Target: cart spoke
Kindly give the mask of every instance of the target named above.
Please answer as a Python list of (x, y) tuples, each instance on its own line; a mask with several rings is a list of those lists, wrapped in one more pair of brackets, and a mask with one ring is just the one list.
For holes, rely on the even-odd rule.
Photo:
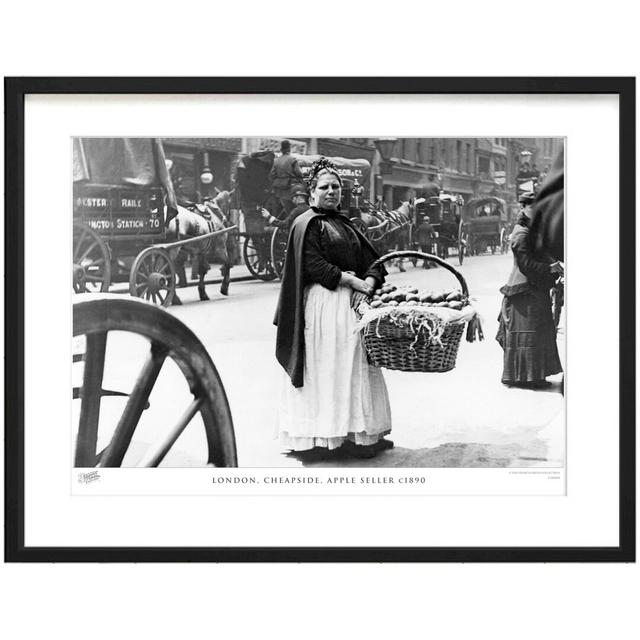
[(166, 297), (167, 296), (163, 297), (162, 295), (159, 290), (157, 293), (158, 298), (159, 298), (161, 306), (163, 304), (164, 304)]
[(110, 443), (100, 461), (100, 466), (107, 467), (117, 467), (121, 465), (143, 411), (168, 353), (167, 349), (152, 344), (151, 351), (136, 381)]
[(165, 435), (164, 439), (151, 448), (143, 457), (137, 466), (142, 467), (157, 467), (164, 458), (173, 445), (203, 404), (204, 399), (202, 397), (195, 398), (177, 424)]
[(94, 248), (99, 246), (97, 241), (92, 241), (89, 246), (84, 252), (78, 261), (79, 264), (83, 264), (82, 263), (88, 256), (92, 251)]
[(107, 332), (87, 335), (83, 384), (81, 395), (82, 396), (75, 456), (75, 466), (80, 467), (93, 466), (95, 462), (97, 435), (99, 423), (101, 394), (107, 337)]
[(82, 247), (82, 245), (87, 233), (87, 229), (83, 228), (81, 232), (81, 234), (78, 240), (75, 244), (76, 244), (76, 247), (74, 253), (74, 262), (76, 263), (80, 261), (76, 260), (76, 259)]

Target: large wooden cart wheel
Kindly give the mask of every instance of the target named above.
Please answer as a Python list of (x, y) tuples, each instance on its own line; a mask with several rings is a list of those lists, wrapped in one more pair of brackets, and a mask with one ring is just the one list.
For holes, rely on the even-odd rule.
[(270, 237), (266, 234), (250, 235), (245, 238), (243, 249), (243, 257), (246, 265), (253, 276), (262, 280), (267, 281), (274, 280), (277, 276), (271, 261), (271, 256)]
[(73, 288), (75, 293), (96, 292), (107, 292), (111, 281), (111, 265), (109, 249), (99, 235), (84, 223), (77, 221), (73, 225)]
[(274, 231), (271, 238), (271, 259), (273, 267), (278, 278), (282, 279), (288, 239), (288, 230), (280, 227), (277, 227)]
[(156, 304), (166, 307), (170, 306), (175, 294), (176, 282), (175, 266), (172, 258), (166, 250), (155, 247), (149, 247), (136, 256), (131, 268), (129, 284), (129, 291), (132, 296), (139, 297)]
[[(74, 362), (83, 361), (82, 386), (74, 389), (74, 398), (80, 402), (79, 421), (75, 449), (75, 467), (120, 467), (130, 446), (143, 413), (153, 403), (152, 392), (165, 362), (171, 358), (188, 383), (188, 394), (183, 385), (179, 390), (186, 396), (184, 412), (174, 425), (161, 423), (165, 413), (151, 426), (158, 439), (144, 449), (136, 466), (155, 467), (161, 463), (189, 423), (199, 414), (205, 431), (207, 446), (207, 464), (222, 467), (237, 466), (235, 439), (230, 409), (222, 382), (210, 357), (201, 342), (184, 324), (167, 312), (148, 303), (130, 298), (97, 299), (89, 295), (89, 299), (75, 303), (73, 310), (73, 341), (84, 335), (84, 354), (74, 354)], [(105, 391), (103, 387), (109, 332), (129, 332), (147, 339), (149, 344), (147, 357), (128, 393)], [(102, 396), (128, 396), (115, 428), (100, 422)], [(97, 452), (99, 426), (112, 434), (106, 447)]]
[(459, 265), (463, 264), (465, 253), (468, 253), (468, 243), (469, 241), (468, 234), (465, 229), (462, 219), (459, 224), (458, 231), (458, 257)]

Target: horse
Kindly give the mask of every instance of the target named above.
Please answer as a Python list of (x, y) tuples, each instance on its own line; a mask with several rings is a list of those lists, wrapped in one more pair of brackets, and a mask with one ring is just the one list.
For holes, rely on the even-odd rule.
[[(213, 261), (221, 263), (221, 273), (223, 277), (220, 289), (221, 295), (228, 295), (231, 268), (233, 264), (234, 246), (234, 235), (226, 233), (198, 242), (187, 245), (179, 248), (174, 258), (178, 282), (178, 286), (186, 286), (186, 277), (184, 265), (188, 254), (193, 258), (192, 275), (197, 274), (199, 279), (198, 286), (198, 292), (201, 301), (210, 300), (205, 291), (204, 277), (209, 269), (208, 254), (212, 254)], [(222, 209), (212, 200), (205, 200), (204, 205), (198, 205), (188, 208), (178, 205), (178, 214), (171, 219), (168, 225), (168, 233), (173, 235), (177, 240), (192, 238), (223, 230), (231, 225)], [(173, 304), (183, 304), (176, 293), (173, 300)]]
[[(385, 211), (373, 209), (361, 214), (361, 218), (367, 228), (365, 233), (377, 250), (384, 253), (389, 250), (397, 251), (409, 248), (409, 233), (412, 217), (412, 208), (410, 202), (403, 202), (397, 209), (390, 211)], [(399, 258), (397, 265), (400, 271), (404, 271), (403, 260)]]

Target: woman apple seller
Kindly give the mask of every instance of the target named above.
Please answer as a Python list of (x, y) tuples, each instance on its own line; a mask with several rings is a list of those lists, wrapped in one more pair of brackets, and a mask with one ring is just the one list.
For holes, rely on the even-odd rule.
[(383, 266), (370, 267), (378, 256), (369, 242), (340, 211), (342, 181), (334, 165), (323, 157), (312, 168), (310, 175), (311, 208), (296, 219), (290, 232), (278, 305), (274, 322), (277, 326), (276, 357), (284, 370), (279, 402), (278, 428), (280, 441), (284, 448), (298, 452), (321, 453), (339, 448), (354, 457), (372, 457), (382, 450), (393, 447), (393, 443), (383, 437), (391, 431), (391, 414), (386, 386), (380, 369), (370, 366), (356, 329), (357, 317), (355, 310), (361, 301), (383, 283), (386, 272)]
[(514, 265), (507, 284), (500, 289), (504, 296), (499, 321), (499, 329), (496, 338), (504, 351), (504, 365), (501, 382), (509, 386), (541, 388), (551, 384), (544, 378), (562, 372), (556, 341), (556, 331), (551, 308), (550, 289), (563, 271), (561, 263), (543, 259), (533, 251), (530, 235), (531, 213), (535, 195), (529, 192), (520, 196), (521, 215), (511, 235), (510, 243), (514, 256)]

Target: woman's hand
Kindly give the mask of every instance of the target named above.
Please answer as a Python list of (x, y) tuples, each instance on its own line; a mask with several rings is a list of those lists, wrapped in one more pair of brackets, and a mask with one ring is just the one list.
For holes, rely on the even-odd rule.
[(358, 278), (353, 272), (347, 271), (343, 273), (341, 279), (341, 284), (345, 284), (350, 287), (355, 291), (365, 294), (368, 296), (372, 294), (374, 289), (372, 285), (365, 281)]
[(352, 309), (357, 310), (361, 303), (367, 300), (369, 296), (366, 294), (355, 290), (352, 291), (350, 303)]

